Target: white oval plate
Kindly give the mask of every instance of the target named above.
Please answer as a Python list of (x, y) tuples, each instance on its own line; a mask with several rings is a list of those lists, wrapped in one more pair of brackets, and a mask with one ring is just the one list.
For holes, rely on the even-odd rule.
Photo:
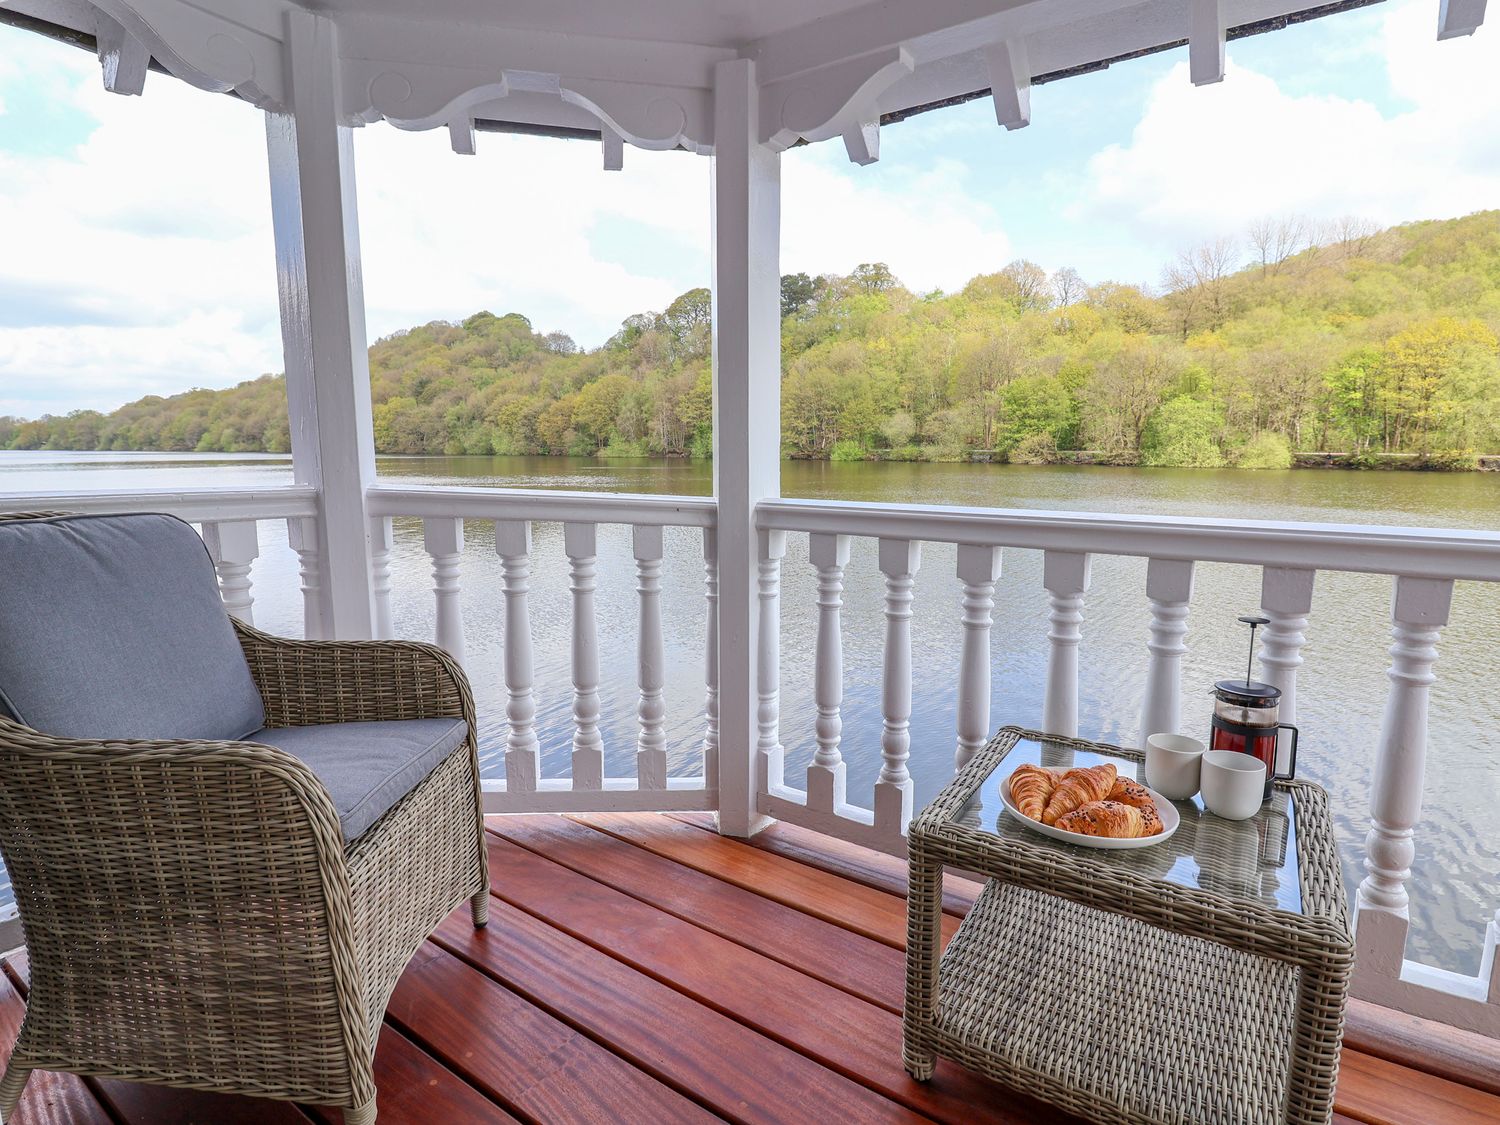
[(1146, 787), (1154, 802), (1163, 824), (1163, 831), (1155, 836), (1125, 839), (1091, 836), (1062, 830), (1032, 819), (1022, 814), (1013, 802), (1010, 793), (1010, 776), (999, 785), (1001, 799), (1006, 811), (1027, 827), (1043, 835), (1079, 846), (1107, 850), (1133, 850), (1160, 844), (1172, 836), (1180, 824), (1180, 814), (1171, 802), (1156, 791)]

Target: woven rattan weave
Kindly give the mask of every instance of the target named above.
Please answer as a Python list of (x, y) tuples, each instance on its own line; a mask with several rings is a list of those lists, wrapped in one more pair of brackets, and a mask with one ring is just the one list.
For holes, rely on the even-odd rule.
[[(1297, 885), (1265, 895), (1202, 887), (1224, 854), (1212, 832), (1235, 826), (1204, 821), (1201, 874), (1166, 871), (1189, 845), (1175, 837), (1156, 848), (1124, 853), (1094, 850), (1049, 840), (1006, 819), (987, 828), (978, 812), (984, 787), (1022, 759), (1017, 746), (1065, 760), (1076, 753), (1117, 760), (1129, 774), (1143, 757), (1136, 751), (1006, 726), (910, 825), (910, 885), (904, 1054), (907, 1070), (920, 1080), (930, 1078), (939, 1054), (1094, 1121), (1144, 1123), (1327, 1123), (1331, 1118), (1353, 945), (1325, 793), (1306, 782), (1278, 783), (1278, 802), (1292, 820), (1293, 856), (1283, 862)], [(940, 958), (941, 877), (946, 866), (987, 876), (986, 888)]]
[(268, 726), (445, 717), (467, 720), (467, 742), (347, 848), (328, 794), (305, 765), (282, 751), (248, 742), (95, 742), (55, 738), (0, 718), (0, 847), (13, 882), (30, 960), (31, 984), (25, 1020), (0, 1088), (0, 1111), (9, 1116), (32, 1069), (40, 1068), (344, 1107), (346, 1124), (375, 1121), (374, 1047), (384, 1009), (401, 970), (438, 922), (468, 897), (476, 926), (487, 919), (487, 879), (472, 697), (465, 676), (449, 655), (435, 646), (406, 642), (303, 642), (277, 638), (234, 623), (262, 698)]

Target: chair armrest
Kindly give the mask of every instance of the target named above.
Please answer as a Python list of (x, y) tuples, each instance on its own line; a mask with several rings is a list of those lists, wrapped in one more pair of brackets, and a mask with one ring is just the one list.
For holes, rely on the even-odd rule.
[(467, 720), (473, 741), (476, 737), (474, 700), (464, 671), (445, 650), (431, 644), (408, 641), (300, 641), (269, 635), (236, 620), (232, 621), (264, 703), (267, 726), (294, 726), (327, 723), (449, 717)]

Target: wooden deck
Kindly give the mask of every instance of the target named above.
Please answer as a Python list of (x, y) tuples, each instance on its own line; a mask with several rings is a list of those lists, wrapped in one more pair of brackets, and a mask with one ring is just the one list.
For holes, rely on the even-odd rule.
[[(882, 1122), (911, 1121), (1049, 1123), (1067, 1120), (1048, 1108), (944, 1063), (930, 1085), (910, 1081), (899, 1062), (904, 920), (901, 864), (782, 824), (750, 844), (720, 839), (702, 816), (631, 815), (494, 817), (489, 843), (494, 900), (489, 930), (473, 932), (465, 907), (449, 919), (417, 956), (396, 990), (376, 1057), (382, 1125), (483, 1122)], [(1384, 1125), (1500, 1121), (1500, 1045), (1356, 1003), (1352, 1009), (1338, 1097), (1338, 1122)], [(338, 1121), (338, 1114), (274, 1103), (37, 1072), (12, 1123), (106, 1123), (133, 1125), (299, 1125)], [(0, 978), (0, 1050), (8, 1052), (21, 1018), (27, 964), (18, 956)], [(952, 880), (945, 901), (950, 933), (973, 898), (974, 885)]]

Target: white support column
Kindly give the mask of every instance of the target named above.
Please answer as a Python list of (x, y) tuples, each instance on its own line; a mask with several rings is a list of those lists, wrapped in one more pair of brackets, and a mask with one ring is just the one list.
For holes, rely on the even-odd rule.
[(884, 648), (882, 701), (883, 707), (882, 766), (874, 791), (874, 822), (876, 833), (896, 843), (904, 835), (912, 814), (913, 784), (908, 768), (912, 690), (911, 622), (915, 576), (920, 566), (921, 544), (911, 541), (880, 538), (878, 546), (880, 568), (886, 579), (886, 623)]
[(1081, 637), (1083, 597), (1090, 584), (1091, 555), (1047, 550), (1044, 554), (1044, 585), (1049, 593), (1050, 608), (1049, 651), (1043, 713), (1043, 729), (1050, 733), (1072, 737), (1078, 734), (1078, 648)]
[(316, 590), (318, 623), (309, 634), (351, 640), (371, 637), (374, 623), (369, 534), (364, 495), (374, 476), (374, 453), (351, 129), (342, 123), (337, 28), (331, 19), (294, 6), (285, 13), (285, 67), (290, 89), (291, 112), (266, 114), (267, 140), (294, 477), (296, 483), (313, 485), (321, 492), (315, 542), (305, 545), (321, 571)]
[(96, 53), (100, 61), (104, 87), (109, 92), (125, 95), (142, 95), (151, 59), (150, 53), (144, 44), (115, 20), (102, 12), (94, 10)]
[(1366, 839), (1366, 876), (1357, 891), (1355, 915), (1357, 975), (1397, 979), (1401, 972), (1408, 926), (1409, 897), (1406, 887), (1414, 854), (1414, 827), (1420, 814), (1425, 758), (1429, 696), (1441, 627), (1448, 622), (1453, 586), (1452, 580), (1397, 577), (1392, 606), (1391, 681), (1376, 752), (1371, 801), (1371, 826)]
[(1483, 23), (1486, 11), (1487, 0), (1441, 0), (1439, 16), (1438, 39), (1441, 40), (1472, 35)]
[(532, 635), (529, 616), (529, 582), (531, 571), (531, 526), (529, 521), (495, 521), (495, 549), (501, 561), (505, 603), (504, 673), (507, 696), (506, 712), (509, 725), (505, 762), (506, 788), (511, 793), (536, 791), (540, 775), (539, 748), (534, 726), (535, 709)]
[(661, 610), (661, 572), (663, 552), (663, 529), (659, 526), (635, 526), (633, 530), (633, 548), (637, 566), (639, 605), (638, 641), (639, 723), (637, 758), (638, 787), (643, 790), (666, 790), (667, 760), (664, 724), (665, 708), (663, 696), (665, 660)]
[(203, 537), (217, 572), (222, 600), (228, 612), (246, 624), (253, 626), (251, 566), (259, 554), (257, 521), (252, 520), (239, 521), (207, 522), (202, 525)]
[(706, 623), (705, 632), (705, 731), (702, 747), (704, 784), (710, 792), (716, 791), (718, 784), (719, 730), (719, 657), (718, 646), (719, 612), (717, 538), (714, 528), (704, 528), (702, 545), (705, 579)]
[[(1303, 662), (1302, 655), (1316, 572), (1309, 570), (1268, 567), (1263, 570), (1261, 609), (1269, 623), (1261, 631), (1260, 663), (1262, 681), (1281, 689), (1279, 713), (1280, 721), (1295, 724), (1297, 720), (1297, 670)], [(1282, 731), (1278, 748), (1278, 771), (1285, 770), (1289, 764), (1291, 733)]]
[(1194, 85), (1214, 84), (1223, 80), (1225, 73), (1225, 44), (1227, 31), (1223, 0), (1189, 0), (1190, 11), (1189, 36), (1189, 54), (1190, 78)]
[(308, 517), (287, 519), (289, 543), (298, 556), (300, 585), (303, 598), (304, 620), (304, 638), (309, 640), (328, 639), (324, 629), (327, 618), (324, 612), (324, 599), (321, 587), (323, 572), (319, 547), (320, 537), (318, 520)]
[(391, 595), (391, 555), (393, 548), (393, 522), (390, 517), (378, 518), (370, 520), (371, 564), (373, 608), (373, 636), (377, 639), (390, 639), (395, 636)]
[(1148, 647), (1149, 658), (1138, 745), (1144, 748), (1147, 737), (1156, 733), (1180, 733), (1181, 661), (1186, 652), (1187, 619), (1192, 591), (1194, 565), (1192, 561), (1151, 558), (1148, 562), (1147, 593), (1151, 617)]
[(1030, 101), (1031, 75), (1028, 51), (1024, 40), (1012, 39), (993, 45), (986, 52), (987, 67), (991, 84), (991, 94), (997, 122), (1009, 131), (1028, 126), (1030, 119)]
[(785, 554), (786, 533), (778, 530), (761, 530), (757, 537), (759, 618), (757, 738), (756, 746), (758, 794), (766, 795), (784, 787), (784, 752), (779, 733), (779, 658), (780, 616), (779, 593), (781, 562)]
[(1001, 551), (998, 547), (961, 544), (957, 548), (957, 576), (963, 585), (963, 637), (957, 698), (957, 747), (955, 753), (955, 772), (960, 771), (984, 745), (990, 734), (991, 692), (991, 638), (994, 587), (1001, 573)]
[(436, 612), (435, 641), (463, 665), (465, 658), (463, 623), (459, 599), (460, 589), (460, 564), (464, 543), (463, 520), (455, 517), (433, 517), (423, 519), (424, 546), (431, 558)]
[(572, 674), (574, 685), (573, 718), (572, 785), (574, 789), (598, 790), (603, 788), (603, 744), (600, 732), (599, 665), (595, 603), (597, 552), (596, 525), (588, 523), (566, 523), (564, 527), (565, 552), (569, 560), (570, 585), (573, 601), (572, 636)]
[(846, 804), (846, 767), (841, 754), (842, 651), (841, 614), (844, 572), (850, 553), (849, 536), (814, 532), (809, 537), (810, 561), (817, 571), (819, 615), (815, 646), (816, 753), (807, 770), (806, 787), (808, 809), (831, 814)]
[(757, 552), (756, 504), (780, 494), (780, 155), (760, 143), (759, 93), (753, 60), (733, 59), (714, 64), (713, 289), (714, 468), (720, 572), (720, 721), (719, 829), (728, 835), (749, 836), (769, 822), (757, 809), (758, 675), (767, 638), (761, 638), (756, 572)]

